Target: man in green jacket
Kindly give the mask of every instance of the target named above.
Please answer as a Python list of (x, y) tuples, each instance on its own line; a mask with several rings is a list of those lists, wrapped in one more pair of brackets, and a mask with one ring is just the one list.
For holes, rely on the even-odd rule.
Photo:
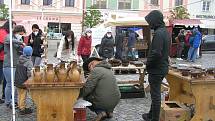
[(114, 109), (118, 103), (120, 99), (121, 95), (118, 87), (116, 81), (116, 79), (112, 71), (111, 70), (111, 66), (106, 61), (102, 61), (102, 59), (94, 57), (90, 57), (83, 65), (84, 72), (85, 71), (90, 71), (90, 74), (84, 86), (81, 90), (80, 96), (84, 98), (86, 100), (92, 103), (92, 106), (88, 108), (97, 113), (96, 121), (99, 121), (105, 118), (111, 118), (113, 114)]

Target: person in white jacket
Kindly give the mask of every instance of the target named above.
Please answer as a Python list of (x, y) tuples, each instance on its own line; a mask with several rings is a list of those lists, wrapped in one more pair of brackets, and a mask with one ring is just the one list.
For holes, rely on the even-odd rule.
[(63, 57), (63, 59), (67, 59), (70, 58), (71, 53), (72, 54), (74, 55), (75, 54), (74, 49), (75, 42), (74, 33), (73, 31), (67, 31), (65, 35), (66, 36), (63, 36), (58, 47), (57, 53), (57, 57), (60, 61)]

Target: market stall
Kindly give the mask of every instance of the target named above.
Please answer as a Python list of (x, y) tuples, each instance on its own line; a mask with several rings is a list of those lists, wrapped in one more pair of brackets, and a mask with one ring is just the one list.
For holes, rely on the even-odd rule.
[(193, 111), (194, 115), (191, 121), (211, 121), (215, 120), (215, 89), (214, 91), (215, 83), (215, 70), (213, 69), (209, 69), (205, 70), (193, 67), (183, 67), (175, 68), (175, 67), (171, 69), (166, 77), (167, 80), (169, 84), (170, 89), (169, 92), (169, 101), (177, 101), (190, 107), (194, 106), (194, 110), (196, 111)]

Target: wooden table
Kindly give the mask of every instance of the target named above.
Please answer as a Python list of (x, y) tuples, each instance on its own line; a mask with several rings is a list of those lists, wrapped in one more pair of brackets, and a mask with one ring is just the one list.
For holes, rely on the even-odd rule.
[(130, 65), (126, 66), (122, 66), (112, 67), (113, 72), (115, 70), (126, 70), (133, 69), (138, 70), (138, 72), (140, 76), (139, 75), (139, 80), (138, 81), (132, 80), (128, 80), (121, 82), (123, 83), (118, 82), (118, 84), (124, 84), (128, 83), (126, 84), (133, 83), (137, 83), (141, 86), (139, 87), (143, 87), (144, 89), (144, 79), (146, 71), (145, 70), (145, 65), (144, 65), (141, 67), (137, 67), (133, 65)]
[(73, 108), (74, 104), (76, 101), (78, 97), (80, 88), (84, 85), (83, 84), (82, 82), (78, 83), (77, 82), (75, 83), (69, 82), (71, 83), (40, 83), (36, 84), (31, 82), (33, 81), (27, 81), (26, 85), (30, 90), (30, 94), (34, 102), (37, 106), (37, 121), (74, 121), (74, 117)]
[(177, 72), (171, 69), (166, 77), (166, 78), (169, 84), (170, 89), (169, 96), (169, 100), (172, 101), (178, 101), (182, 103), (191, 104), (189, 105), (194, 104), (195, 106), (195, 114), (191, 121), (215, 121), (215, 80), (213, 76), (208, 76), (196, 79), (189, 76), (186, 77), (181, 75), (180, 72)]

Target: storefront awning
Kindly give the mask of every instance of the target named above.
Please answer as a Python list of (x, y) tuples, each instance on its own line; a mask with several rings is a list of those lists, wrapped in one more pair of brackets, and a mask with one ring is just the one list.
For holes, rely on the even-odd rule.
[(175, 25), (183, 25), (187, 27), (188, 26), (199, 26), (203, 23), (198, 19), (184, 19), (178, 20), (180, 19), (176, 19), (172, 21), (172, 24)]
[(204, 19), (206, 20), (200, 20), (203, 24), (200, 25), (201, 29), (202, 28), (215, 29), (215, 20), (210, 20)]

